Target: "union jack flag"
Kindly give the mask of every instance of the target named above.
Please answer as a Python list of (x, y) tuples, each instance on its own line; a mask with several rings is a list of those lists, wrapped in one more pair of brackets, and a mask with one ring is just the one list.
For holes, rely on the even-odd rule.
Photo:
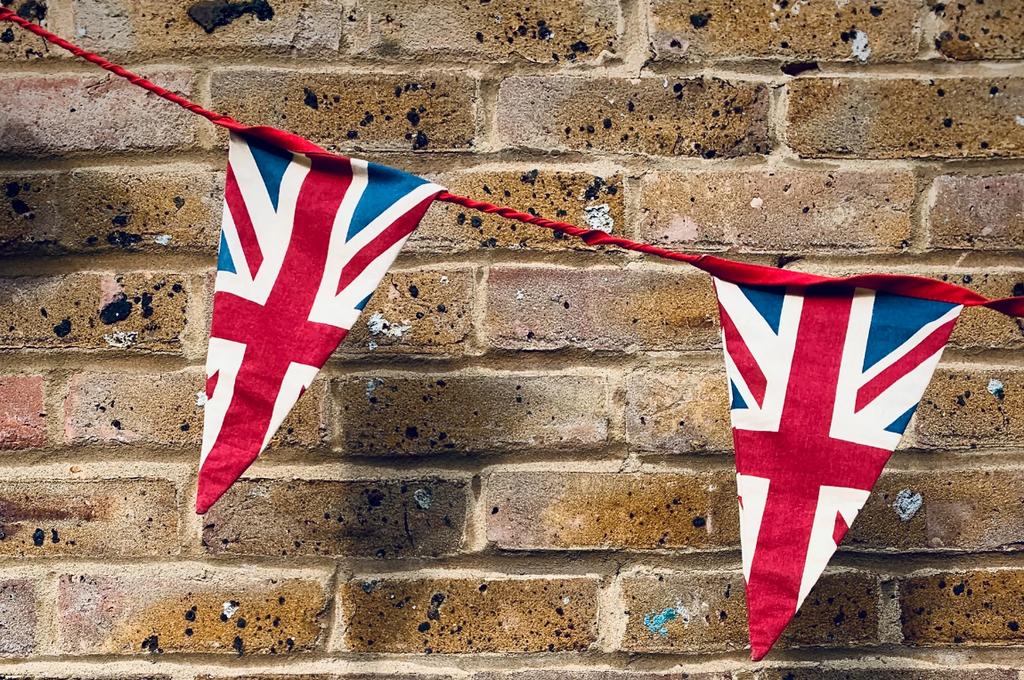
[(914, 412), (933, 373), (962, 306), (841, 285), (789, 288), (738, 285), (715, 278), (730, 391), (740, 510), (742, 557), (753, 660), (759, 660), (768, 652), (811, 590), (863, 505)]
[(411, 232), (442, 188), (425, 180), (388, 167), (322, 152), (294, 153), (252, 134), (231, 132), (222, 228), (207, 365), (206, 404), (196, 512), (204, 513), (260, 454), (293, 406), (359, 316)]

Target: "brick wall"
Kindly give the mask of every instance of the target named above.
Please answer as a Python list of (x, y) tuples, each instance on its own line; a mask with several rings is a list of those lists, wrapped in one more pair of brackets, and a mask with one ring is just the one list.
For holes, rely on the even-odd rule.
[[(225, 135), (210, 124), (47, 46), (17, 28), (0, 28), (0, 673), (18, 678), (464, 678), (474, 680), (824, 680), (1016, 680), (1024, 659), (1024, 437), (1024, 326), (989, 311), (966, 311), (907, 437), (836, 558), (767, 663), (749, 663), (727, 405), (710, 279), (692, 269), (559, 239), (544, 230), (435, 205), (348, 338), (250, 472), (202, 519), (192, 513), (202, 417), (202, 375), (225, 163)], [(778, 0), (400, 0), (273, 0), (235, 3), (186, 0), (3, 0), (23, 14), (241, 122), (282, 126), (328, 147), (437, 178), (454, 191), (577, 223), (602, 222), (629, 238), (816, 272), (895, 271), (943, 278), (993, 296), (1024, 294), (1024, 13), (1018, 0)]]

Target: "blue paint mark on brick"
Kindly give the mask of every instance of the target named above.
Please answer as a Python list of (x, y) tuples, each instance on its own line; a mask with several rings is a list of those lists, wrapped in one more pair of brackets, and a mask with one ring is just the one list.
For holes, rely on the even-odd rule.
[(644, 625), (653, 633), (658, 633), (662, 638), (666, 637), (667, 631), (667, 622), (674, 620), (681, 620), (685, 623), (689, 623), (689, 611), (677, 600), (675, 608), (667, 608), (660, 613), (653, 611), (644, 617)]

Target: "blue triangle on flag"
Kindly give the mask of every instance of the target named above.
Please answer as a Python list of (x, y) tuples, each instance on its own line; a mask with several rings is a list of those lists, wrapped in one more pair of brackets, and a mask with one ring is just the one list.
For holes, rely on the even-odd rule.
[(293, 158), (292, 153), (254, 137), (249, 136), (245, 139), (262, 178), (275, 211), (278, 209), (281, 183), (286, 170)]
[(223, 231), (221, 233), (221, 239), (218, 256), (217, 269), (220, 271), (224, 271), (232, 273), (236, 273), (236, 269)]
[(927, 324), (941, 317), (955, 307), (955, 304), (933, 301), (876, 291), (863, 367), (865, 371), (902, 345)]
[(372, 297), (373, 293), (369, 294), (361, 302), (357, 304), (355, 308), (360, 311), (364, 309)]
[(424, 179), (393, 168), (368, 162), (368, 183), (353, 214), (346, 240), (350, 240), (400, 199), (417, 187), (427, 183)]
[(734, 382), (730, 381), (731, 393), (731, 398), (730, 409), (744, 409), (748, 408), (747, 404), (738, 390)]
[(745, 296), (757, 310), (769, 325), (775, 334), (779, 333), (782, 309), (785, 296), (785, 287), (762, 287), (738, 286)]
[(885, 428), (885, 431), (891, 432), (902, 435), (906, 428), (917, 407), (916, 403), (914, 406), (909, 409), (892, 423)]

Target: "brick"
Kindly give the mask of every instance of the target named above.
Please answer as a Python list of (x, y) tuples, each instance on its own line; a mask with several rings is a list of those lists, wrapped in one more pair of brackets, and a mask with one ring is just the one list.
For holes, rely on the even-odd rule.
[[(60, 48), (50, 45), (47, 41), (12, 23), (4, 22), (0, 27), (0, 62), (19, 62), (24, 65), (37, 60), (63, 55), (64, 51)], [(10, 1), (4, 6), (15, 11), (18, 15), (38, 25), (54, 30), (55, 18), (59, 21), (62, 14), (60, 7), (54, 7), (57, 3), (51, 1), (50, 3), (27, 0)]]
[(234, 17), (224, 10), (226, 3), (189, 0), (74, 0), (75, 20), (79, 44), (88, 49), (110, 55), (150, 56), (211, 53), (253, 56), (273, 54), (329, 57), (339, 49), (342, 11), (338, 4), (321, 0), (301, 3), (262, 3), (270, 11), (262, 11), (251, 3), (248, 11)]
[(473, 680), (732, 680), (733, 676), (728, 672), (715, 672), (697, 673), (680, 670), (673, 672), (649, 672), (633, 670), (627, 671), (562, 668), (563, 669), (493, 672), (479, 672), (473, 675)]
[(464, 481), (434, 478), (364, 481), (285, 480), (245, 480), (237, 482), (204, 517), (203, 543), (209, 554), (374, 556), (379, 558), (436, 557), (458, 553), (466, 526), (469, 490)]
[(43, 446), (46, 440), (45, 411), (43, 400), (43, 378), (39, 376), (1, 376), (0, 381), (0, 450), (13, 450)]
[[(622, 174), (596, 175), (583, 172), (565, 172), (536, 168), (523, 171), (477, 170), (441, 175), (434, 180), (454, 194), (484, 199), (549, 219), (592, 228), (611, 229), (611, 233), (622, 234), (626, 229), (624, 210), (625, 192)], [(596, 250), (579, 239), (561, 236), (551, 230), (436, 201), (406, 245), (406, 251), (453, 253), (495, 248), (520, 250), (561, 251), (568, 249)]]
[(824, 668), (820, 667), (789, 667), (781, 669), (765, 669), (757, 674), (757, 680), (1017, 680), (1017, 672), (1013, 670), (992, 668), (974, 669), (954, 668), (950, 667), (937, 670), (877, 668), (852, 669), (842, 668)]
[(1024, 199), (1024, 175), (1011, 174), (1002, 176), (972, 176), (944, 175), (935, 179), (929, 198), (928, 223), (929, 232), (928, 239), (929, 247), (937, 249), (1010, 250), (1024, 249), (1024, 213), (1019, 209)]
[(391, 578), (353, 580), (342, 584), (341, 593), (345, 628), (344, 643), (349, 650), (357, 652), (438, 653), (537, 652), (583, 651), (596, 641), (597, 580), (587, 577), (537, 577), (514, 579), (495, 577), (453, 578), (425, 578), (414, 580)]
[[(196, 144), (200, 117), (151, 95), (124, 79), (109, 75), (85, 75), (71, 74), (39, 75), (24, 73), (0, 76), (0, 117), (5, 118), (5, 127), (0, 132), (0, 147), (10, 154), (39, 155), (59, 155), (76, 152), (111, 152), (136, 150), (165, 151), (178, 148), (191, 148)], [(185, 96), (191, 95), (192, 71), (183, 69), (141, 69), (140, 74), (161, 86)]]
[(27, 557), (48, 556), (120, 557), (176, 554), (178, 550), (178, 517), (175, 486), (171, 481), (145, 478), (120, 480), (11, 480), (0, 483), (0, 514), (2, 518), (0, 555)]
[(501, 549), (712, 549), (738, 546), (739, 529), (734, 474), (730, 471), (694, 474), (655, 473), (651, 474), (522, 472), (495, 473), (487, 477), (484, 506), (492, 508), (487, 517), (487, 538)]
[(421, 455), (437, 453), (484, 453), (520, 450), (524, 445), (536, 450), (564, 450), (583, 451), (604, 445), (608, 435), (607, 382), (601, 377), (513, 375), (444, 375), (434, 379), (366, 376), (346, 379), (335, 383), (334, 392), (341, 432), (340, 443), (347, 453), (365, 455)]
[(916, 432), (919, 442), (926, 447), (957, 448), (1011, 444), (1024, 434), (1024, 419), (1021, 415), (1024, 404), (1024, 376), (1017, 371), (993, 367), (956, 367), (944, 368), (939, 366), (917, 410)]
[(342, 354), (361, 352), (390, 353), (457, 353), (463, 350), (472, 326), (472, 303), (474, 296), (474, 272), (468, 268), (445, 267), (413, 270), (391, 270), (384, 278), (339, 349)]
[(630, 449), (642, 452), (658, 452), (681, 453), (730, 450), (733, 446), (727, 384), (725, 374), (675, 371), (641, 371), (627, 377), (625, 415), (627, 445)]
[(0, 579), (0, 656), (26, 656), (33, 653), (36, 647), (35, 638), (37, 620), (36, 601), (36, 587), (32, 581), (25, 579)]
[(986, 3), (939, 3), (932, 0), (929, 4), (937, 20), (935, 47), (946, 57), (961, 60), (996, 59), (1019, 59), (1024, 52), (1024, 15), (1019, 4), (1010, 0), (990, 0)]
[(769, 95), (766, 85), (750, 82), (728, 82), (715, 78), (646, 78), (635, 81), (623, 79), (593, 79), (569, 77), (509, 77), (502, 82), (499, 93), (497, 117), (498, 131), (504, 145), (555, 150), (591, 150), (671, 156), (733, 157), (751, 154), (766, 154), (769, 150), (767, 127)]
[(58, 580), (56, 631), (59, 649), (66, 654), (152, 654), (156, 653), (283, 654), (312, 651), (320, 638), (327, 604), (323, 583), (303, 572), (266, 572), (249, 566), (241, 569), (217, 568), (206, 565), (185, 565), (176, 571), (164, 567), (144, 567), (116, 574), (64, 573)]
[(1024, 80), (1017, 78), (993, 78), (884, 79), (872, 78), (798, 78), (789, 82), (788, 142), (801, 156), (877, 158), (972, 158), (1018, 157), (1024, 155), (1024, 128), (1014, 118), (1024, 106)]
[(211, 77), (213, 108), (252, 125), (262, 124), (285, 128), (329, 149), (414, 150), (439, 151), (472, 147), (475, 131), (474, 113), (476, 82), (470, 77), (457, 73), (423, 73), (416, 75), (314, 73), (264, 69), (217, 71)]
[(902, 631), (905, 644), (917, 646), (965, 646), (1020, 645), (1024, 637), (1024, 631), (1020, 631), (1020, 622), (1024, 620), (1024, 602), (1019, 595), (1024, 584), (1024, 572), (1005, 569), (936, 573), (912, 575), (900, 581)]
[(83, 273), (38, 277), (26, 276), (0, 279), (0, 347), (17, 348), (37, 348), (142, 349), (152, 351), (179, 352), (181, 335), (187, 322), (186, 311), (190, 292), (185, 277), (169, 272)]
[(489, 269), (487, 288), (487, 327), (489, 340), (494, 346), (506, 349), (555, 349), (575, 347), (597, 350), (679, 350), (707, 348), (719, 342), (714, 291), (708, 276), (680, 268), (649, 270), (611, 268), (573, 269), (562, 267), (514, 267), (500, 266)]
[(979, 551), (1002, 550), (1024, 543), (1024, 507), (1021, 503), (1020, 489), (1024, 487), (1024, 471), (999, 469), (993, 470), (891, 471), (883, 474), (843, 543), (845, 548), (896, 551), (964, 550)]
[(781, 59), (806, 62), (827, 61), (884, 62), (913, 60), (916, 56), (920, 33), (917, 27), (920, 2), (904, 0), (855, 0), (836, 5), (810, 2), (798, 5), (786, 3), (766, 4), (760, 0), (654, 0), (651, 4), (651, 42), (658, 59), (700, 62), (711, 59)]
[(915, 192), (913, 172), (901, 170), (875, 171), (836, 171), (768, 170), (690, 173), (658, 171), (646, 174), (641, 184), (641, 239), (647, 243), (683, 244), (686, 248), (775, 251), (821, 247), (893, 252), (905, 246), (910, 235), (912, 209)]
[[(688, 572), (683, 573), (634, 574), (622, 577), (623, 603), (628, 619), (620, 648), (630, 652), (708, 653), (749, 647), (742, 573)], [(876, 641), (878, 621), (876, 580), (874, 576), (857, 572), (829, 572), (824, 575), (807, 597), (801, 609), (781, 638), (785, 646), (846, 646)]]
[[(991, 348), (1018, 349), (1024, 347), (1024, 329), (1016, 319), (985, 308), (975, 307), (963, 310), (950, 338), (951, 345), (967, 349), (987, 349)], [(983, 267), (968, 274), (958, 272), (938, 275), (937, 278), (965, 287), (991, 299), (1007, 297), (1024, 294), (1024, 271), (1005, 271), (998, 273), (986, 273)]]
[[(64, 428), (67, 441), (73, 443), (95, 442), (150, 443), (183, 446), (199, 446), (202, 436), (202, 407), (197, 404), (198, 396), (205, 386), (205, 375), (199, 368), (174, 372), (168, 371), (157, 374), (137, 373), (81, 373), (73, 375), (64, 407)], [(280, 445), (311, 446), (320, 442), (324, 388), (323, 381), (315, 381), (299, 400), (269, 444), (270, 450)]]
[(527, 6), (506, 0), (484, 3), (465, 3), (452, 0), (414, 0), (397, 4), (383, 0), (371, 0), (360, 4), (350, 11), (345, 34), (354, 53), (369, 57), (398, 57), (428, 59), (468, 59), (485, 63), (525, 60), (544, 63), (584, 63), (596, 61), (603, 52), (616, 54), (621, 19), (618, 2), (610, 0), (531, 3)]
[(156, 252), (181, 251), (216, 252), (219, 241), (223, 178), (211, 169), (200, 169), (194, 166), (160, 166), (155, 168), (114, 170), (101, 169), (68, 173), (20, 173), (0, 176), (0, 253), (40, 251), (69, 252), (90, 252), (120, 250)]

